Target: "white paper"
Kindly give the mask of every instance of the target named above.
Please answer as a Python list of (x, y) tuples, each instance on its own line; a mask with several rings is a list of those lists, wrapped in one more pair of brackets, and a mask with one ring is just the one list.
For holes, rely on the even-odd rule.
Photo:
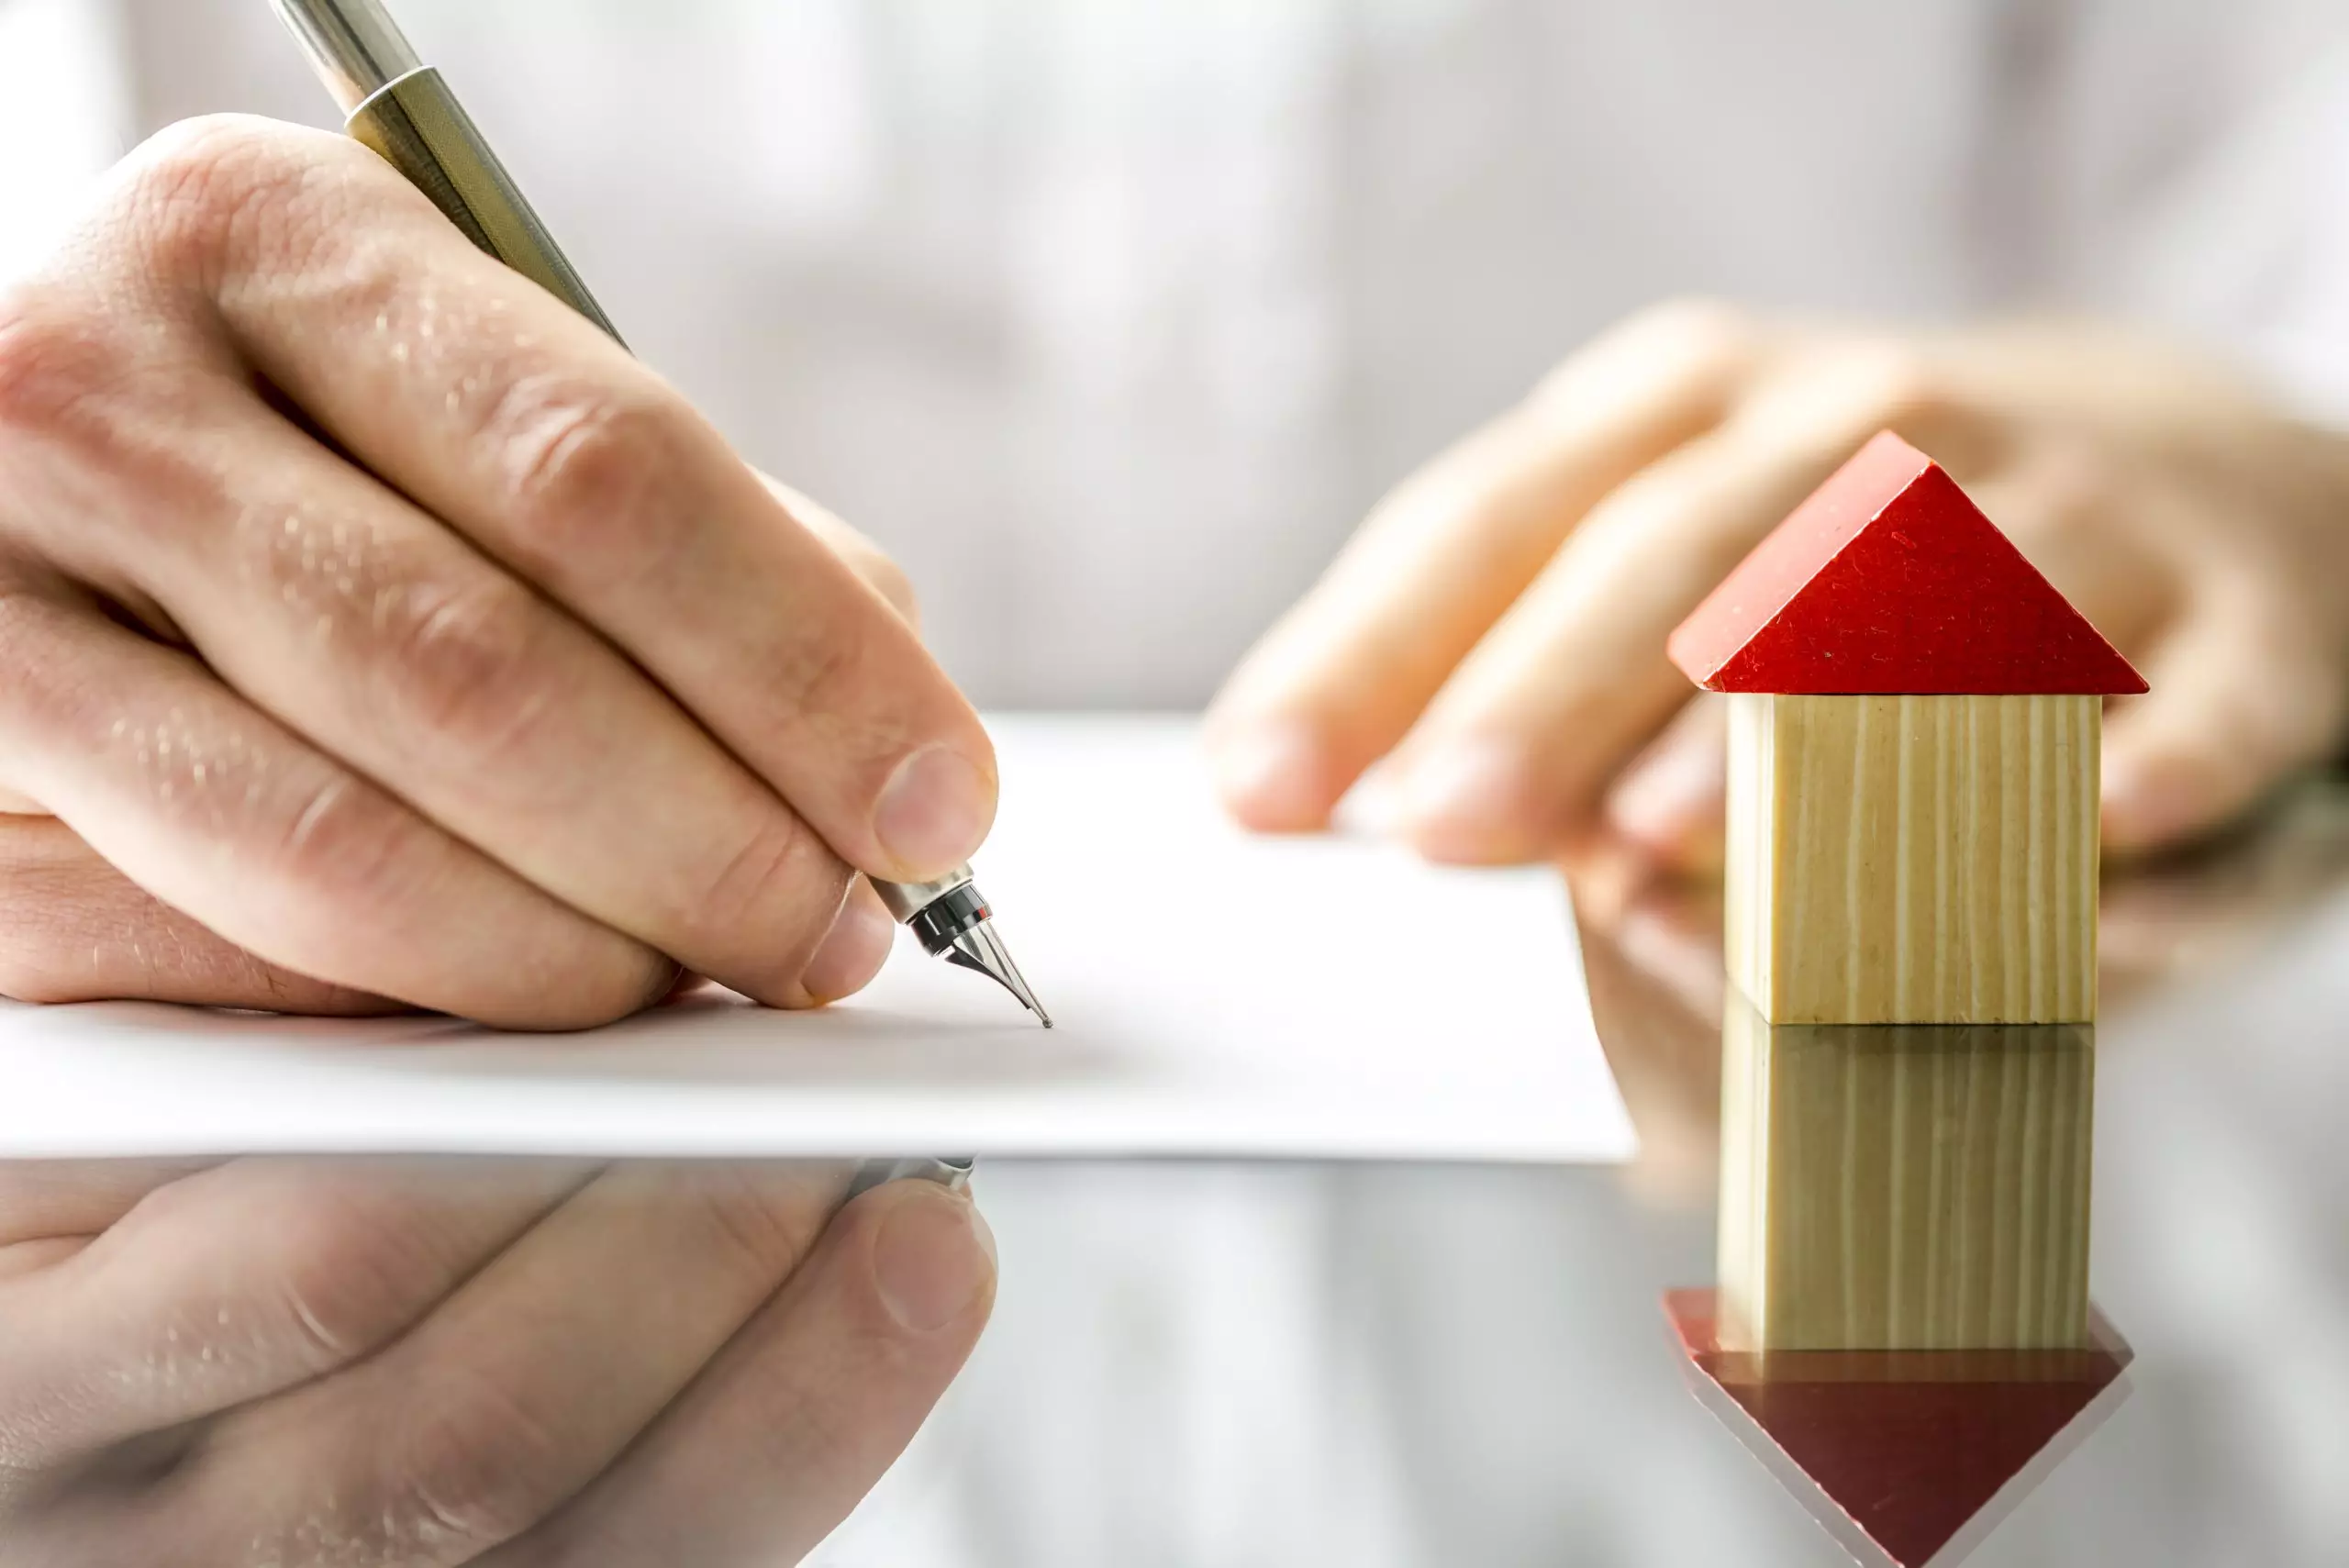
[(562, 1153), (604, 1156), (952, 1154), (1601, 1161), (1628, 1158), (1633, 1134), (1594, 1033), (1565, 893), (1553, 873), (1431, 868), (1393, 846), (1351, 838), (1252, 838), (1228, 825), (1209, 800), (1188, 719), (1025, 717), (994, 721), (1005, 784), (999, 824), (976, 866), (1003, 935), (1059, 1026), (1048, 1032), (989, 980), (926, 957), (908, 938), (864, 995), (820, 1012), (781, 1014), (713, 992), (585, 1035), (507, 1035), (440, 1018), (317, 1021), (132, 1004), (0, 1008), (0, 1156), (319, 1151)]

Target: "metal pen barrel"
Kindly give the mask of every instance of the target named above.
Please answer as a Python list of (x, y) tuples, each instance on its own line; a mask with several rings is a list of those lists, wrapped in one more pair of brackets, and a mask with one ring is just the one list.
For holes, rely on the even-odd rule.
[(379, 0), (271, 0), (346, 112), (348, 132), (389, 161), (438, 206), (473, 243), (557, 296), (618, 342), (620, 335), (438, 71), (426, 66)]
[(378, 90), (423, 67), (423, 61), (379, 0), (343, 0), (330, 5), (310, 0), (271, 0), (273, 6), (311, 60), (313, 66), (349, 116)]

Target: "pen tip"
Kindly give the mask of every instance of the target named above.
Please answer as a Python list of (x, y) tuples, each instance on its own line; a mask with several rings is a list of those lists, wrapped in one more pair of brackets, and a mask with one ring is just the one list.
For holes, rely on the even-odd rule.
[(984, 919), (953, 940), (952, 946), (942, 954), (950, 962), (993, 978), (1037, 1017), (1047, 1029), (1053, 1027), (1051, 1017), (1038, 1001), (990, 921)]

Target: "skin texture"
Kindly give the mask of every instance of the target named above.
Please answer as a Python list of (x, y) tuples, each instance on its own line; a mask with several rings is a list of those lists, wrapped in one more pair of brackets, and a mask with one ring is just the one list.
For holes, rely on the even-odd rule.
[[(123, 996), (331, 1015), (426, 1006), (518, 1029), (575, 1029), (623, 1016), (706, 975), (784, 1007), (849, 995), (880, 968), (895, 929), (864, 876), (927, 878), (968, 857), (993, 818), (995, 761), (976, 717), (920, 647), (902, 573), (835, 517), (745, 466), (676, 393), (555, 302), (475, 251), (373, 155), (346, 139), (258, 121), (215, 119), (169, 131), (121, 165), (83, 228), (43, 272), (0, 295), (0, 995), (39, 1002)], [(840, 1207), (847, 1173), (805, 1166), (376, 1163), (239, 1160), (211, 1165), (0, 1164), (0, 1562), (238, 1564), (748, 1564), (796, 1560), (842, 1518), (907, 1441), (976, 1341), (994, 1298), (993, 1240), (967, 1197), (901, 1182)]]
[(551, 298), (471, 248), (415, 190), (349, 139), (261, 121), (220, 118), (175, 128), (125, 161), (89, 220), (47, 268), (0, 296), (0, 656), (17, 675), (0, 693), (1, 993), (35, 1001), (116, 995), (340, 1012), (406, 1004), (520, 1028), (578, 1028), (626, 1015), (696, 973), (775, 1006), (806, 1006), (860, 988), (887, 952), (887, 917), (854, 872), (909, 881), (942, 873), (974, 850), (993, 819), (996, 763), (977, 717), (921, 648), (897, 573), (834, 517), (751, 472), (674, 390)]
[(2219, 369), (2154, 345), (2083, 327), (2025, 325), (1932, 335), (1757, 319), (1711, 302), (1665, 305), (1623, 324), (1565, 361), (1521, 405), (1436, 459), (1386, 498), (1316, 588), (1267, 635), (1231, 678), (1210, 716), (1209, 749), (1224, 800), (1243, 822), (1264, 830), (1312, 830), (1375, 762), (1386, 822), (1432, 858), (1472, 862), (1536, 860), (1575, 847), (1603, 827), (1667, 866), (1700, 868), (1718, 859), (1723, 770), (1720, 717), (1664, 659), (1668, 633), (1772, 526), (1871, 435), (1890, 428), (1935, 457), (2038, 566), (2147, 675), (2154, 691), (2109, 712), (2103, 783), (2107, 849), (2123, 855), (2160, 850), (2221, 828), (2340, 741), (2349, 693), (2349, 442), (2289, 420)]
[(878, 1187), (838, 1212), (845, 1171), (801, 1165), (578, 1166), (527, 1162), (378, 1163), (242, 1160), (214, 1165), (0, 1165), (0, 1561), (584, 1568), (678, 1562), (711, 1568), (796, 1561), (840, 1522), (902, 1449), (968, 1355), (992, 1307), (994, 1241), (968, 1198), (920, 1181)]

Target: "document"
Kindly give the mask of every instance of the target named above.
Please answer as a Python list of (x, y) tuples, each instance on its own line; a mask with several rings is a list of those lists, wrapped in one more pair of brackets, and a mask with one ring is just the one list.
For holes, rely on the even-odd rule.
[(1595, 1035), (1565, 889), (1549, 871), (1437, 868), (1365, 837), (1251, 837), (1227, 822), (1209, 798), (1194, 720), (1174, 717), (1018, 717), (992, 719), (1004, 780), (999, 824), (974, 865), (1004, 937), (1058, 1026), (1049, 1031), (987, 979), (926, 956), (907, 934), (881, 977), (861, 996), (805, 1014), (765, 1010), (713, 987), (597, 1031), (565, 1035), (505, 1034), (440, 1017), (323, 1021), (138, 1004), (0, 1007), (0, 1157), (409, 1151), (634, 1157), (946, 1155), (1598, 1162), (1628, 1159), (1634, 1138)]

